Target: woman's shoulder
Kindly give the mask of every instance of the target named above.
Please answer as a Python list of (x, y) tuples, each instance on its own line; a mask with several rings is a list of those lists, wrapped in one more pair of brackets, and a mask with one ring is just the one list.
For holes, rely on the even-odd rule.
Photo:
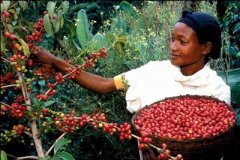
[(215, 92), (214, 93), (215, 97), (219, 98), (219, 99), (224, 101), (228, 104), (230, 105), (231, 93), (231, 89), (229, 85), (224, 81), (222, 77), (218, 75), (216, 71), (212, 71), (215, 73), (213, 74), (215, 75), (211, 76), (211, 90)]
[(144, 65), (138, 68), (130, 70), (130, 71), (124, 73), (125, 76), (128, 77), (137, 77), (138, 75), (151, 74), (162, 73), (163, 75), (163, 71), (166, 72), (167, 72), (169, 67), (171, 64), (169, 60), (164, 60), (160, 61), (150, 61)]
[(216, 71), (212, 69), (210, 69), (211, 71), (210, 81), (213, 83), (211, 84), (217, 88), (221, 87), (227, 89), (229, 89), (230, 88), (228, 84), (226, 83), (222, 77), (217, 74), (217, 71)]
[(160, 67), (167, 67), (171, 66), (171, 64), (170, 60), (162, 60), (160, 61), (150, 61), (145, 65), (147, 66)]

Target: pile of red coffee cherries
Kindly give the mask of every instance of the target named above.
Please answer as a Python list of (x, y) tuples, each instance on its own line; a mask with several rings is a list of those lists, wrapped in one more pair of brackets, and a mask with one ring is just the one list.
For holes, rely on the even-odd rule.
[(134, 120), (135, 125), (138, 130), (146, 132), (150, 135), (157, 137), (165, 137), (172, 138), (178, 140), (191, 139), (211, 137), (217, 135), (226, 131), (232, 127), (235, 123), (235, 115), (233, 111), (231, 111), (226, 103), (215, 99), (215, 98), (195, 96), (181, 96), (167, 99), (154, 104), (142, 110), (139, 114)]

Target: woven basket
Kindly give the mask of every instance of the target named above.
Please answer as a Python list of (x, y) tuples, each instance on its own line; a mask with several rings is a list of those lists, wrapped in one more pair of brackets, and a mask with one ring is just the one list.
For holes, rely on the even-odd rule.
[[(183, 140), (179, 140), (171, 138), (161, 137), (151, 137), (153, 140), (153, 144), (160, 147), (162, 143), (166, 143), (168, 147), (168, 148), (171, 152), (171, 155), (176, 156), (177, 154), (181, 154), (183, 156), (184, 160), (220, 160), (220, 159), (223, 155), (224, 151), (228, 144), (231, 144), (234, 132), (235, 124), (233, 126), (224, 132), (214, 136), (206, 138), (199, 138)], [(132, 123), (134, 126), (134, 120), (140, 113), (143, 109), (149, 108), (153, 105), (149, 105), (141, 109), (136, 113), (133, 115), (132, 119)], [(211, 97), (203, 96), (194, 96), (186, 95), (196, 99), (199, 98), (208, 98), (213, 99), (217, 101), (219, 101), (220, 100)], [(155, 103), (158, 103), (167, 100), (171, 99), (172, 98), (167, 98), (163, 100)], [(171, 97), (174, 98), (182, 98), (185, 96), (179, 96), (177, 97)], [(229, 110), (234, 111), (231, 107), (226, 104), (228, 106)], [(136, 130), (138, 134), (138, 131), (136, 127), (135, 127)]]

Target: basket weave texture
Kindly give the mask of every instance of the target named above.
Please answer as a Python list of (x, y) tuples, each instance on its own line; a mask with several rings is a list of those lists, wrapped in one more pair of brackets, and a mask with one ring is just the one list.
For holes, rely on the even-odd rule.
[[(166, 143), (168, 147), (167, 148), (171, 151), (171, 155), (176, 156), (177, 154), (181, 154), (183, 156), (184, 160), (220, 160), (224, 153), (225, 148), (226, 149), (233, 139), (233, 137), (235, 126), (235, 122), (234, 125), (224, 132), (214, 136), (205, 138), (201, 138), (189, 139), (179, 140), (171, 138), (165, 137), (156, 137), (152, 136), (154, 146), (155, 145), (161, 147), (162, 143)], [(141, 111), (152, 106), (154, 104), (152, 104), (141, 109), (133, 115), (132, 119), (132, 123), (134, 126), (137, 133), (138, 135), (139, 131), (135, 126), (134, 124), (134, 120), (141, 112)], [(216, 101), (221, 101), (217, 99), (212, 97), (206, 96), (199, 96), (185, 95), (187, 96), (195, 99), (202, 98), (213, 99)], [(183, 98), (186, 96), (177, 96), (179, 97), (175, 97), (167, 98), (166, 99), (153, 103), (157, 103), (174, 98)], [(233, 108), (226, 104), (226, 105), (230, 111), (234, 112)]]

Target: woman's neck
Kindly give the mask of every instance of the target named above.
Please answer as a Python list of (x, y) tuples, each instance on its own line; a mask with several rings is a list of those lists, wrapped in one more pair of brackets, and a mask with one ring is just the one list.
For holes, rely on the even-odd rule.
[(199, 62), (201, 63), (195, 63), (182, 66), (180, 66), (180, 69), (183, 75), (188, 76), (195, 74), (197, 72), (203, 68), (204, 68), (204, 64), (205, 66), (204, 62)]

